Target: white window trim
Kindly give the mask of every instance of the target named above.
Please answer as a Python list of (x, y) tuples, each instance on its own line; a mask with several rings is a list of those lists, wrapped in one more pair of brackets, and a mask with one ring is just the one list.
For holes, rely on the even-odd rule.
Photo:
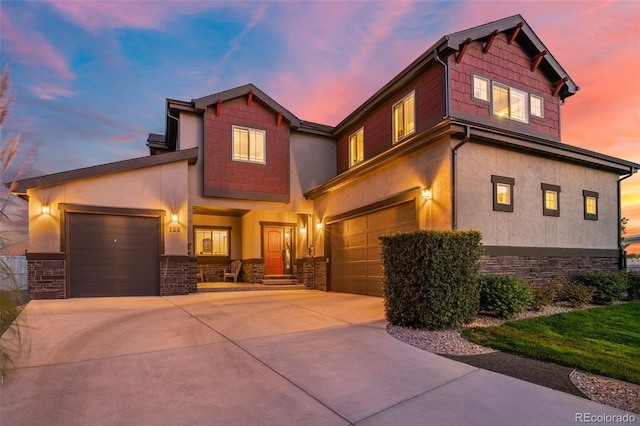
[[(473, 98), (481, 101), (488, 102), (490, 101), (491, 81), (490, 79), (477, 75), (473, 75), (473, 88), (472, 86), (473, 94)], [(478, 92), (476, 90), (476, 79), (479, 80), (483, 81), (486, 85), (486, 97), (477, 96)]]
[[(399, 142), (416, 132), (416, 95), (415, 97), (416, 91), (414, 90), (408, 94), (401, 99), (397, 102), (393, 104), (392, 109), (392, 120), (393, 142), (394, 144)], [(395, 115), (396, 107), (403, 104), (403, 110), (406, 101), (411, 98), (413, 98), (413, 127), (411, 131), (404, 133), (401, 137), (397, 137), (396, 124)]]
[[(222, 257), (222, 258), (230, 256), (230, 235), (231, 231), (230, 228), (222, 228), (206, 226), (194, 226), (194, 251), (197, 256), (203, 256)], [(200, 253), (198, 249), (198, 232), (222, 232), (226, 233), (226, 249), (227, 253)]]
[[(506, 84), (501, 83), (493, 81), (491, 88), (492, 103), (491, 108), (493, 116), (503, 117), (512, 120), (524, 123), (529, 123), (529, 105), (528, 92), (520, 90)], [(494, 86), (501, 87), (499, 88), (507, 89), (508, 93), (509, 111), (508, 116), (500, 113), (496, 113), (495, 108), (495, 101), (493, 98)], [(522, 105), (525, 110), (524, 113), (524, 118), (514, 117), (512, 110), (512, 94), (519, 94), (524, 96)]]
[[(266, 164), (267, 154), (267, 137), (266, 130), (237, 125), (233, 125), (231, 132), (231, 156), (233, 161), (249, 163), (256, 164)], [(257, 132), (262, 133), (263, 137), (263, 151), (262, 160), (252, 160), (249, 154), (249, 159), (240, 158), (239, 156), (236, 156), (235, 147), (235, 133), (236, 129), (245, 130), (249, 133), (248, 145), (248, 152), (250, 152), (251, 144), (252, 144), (251, 137), (251, 132)]]
[[(544, 98), (541, 96), (536, 95), (530, 93), (529, 96), (530, 107), (529, 108), (530, 115), (531, 117), (540, 118), (544, 118)], [(533, 108), (531, 108), (531, 104), (533, 99), (538, 99), (540, 102), (540, 115), (536, 114), (533, 113)]]
[[(353, 167), (363, 162), (364, 160), (364, 127), (362, 127), (349, 136), (348, 143), (349, 141), (349, 167)], [(352, 149), (352, 138), (356, 137), (362, 132), (362, 141), (361, 152), (354, 153)], [(359, 153), (360, 160), (355, 156)], [(356, 144), (357, 146), (357, 139)]]

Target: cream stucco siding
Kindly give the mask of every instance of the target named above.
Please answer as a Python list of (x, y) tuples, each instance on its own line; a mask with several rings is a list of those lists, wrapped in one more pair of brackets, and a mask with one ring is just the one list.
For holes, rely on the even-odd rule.
[[(470, 142), (461, 147), (458, 151), (456, 173), (457, 209), (458, 229), (480, 229), (483, 233), (483, 244), (493, 246), (617, 249), (617, 175), (555, 160), (525, 154)], [(515, 179), (514, 192), (514, 212), (493, 211), (493, 189), (491, 174)], [(561, 186), (559, 217), (543, 216), (541, 183)], [(584, 220), (583, 190), (598, 192), (598, 221)]]
[[(165, 211), (163, 222), (164, 244), (164, 254), (173, 255), (187, 255), (187, 220), (188, 216), (187, 195), (184, 190), (187, 184), (187, 161), (176, 162), (68, 182), (58, 185), (29, 189), (29, 246), (31, 252), (58, 252), (63, 250), (60, 246), (61, 236), (60, 220), (63, 213), (58, 207), (61, 203), (100, 207), (138, 209), (152, 209)], [(42, 214), (41, 205), (50, 205), (50, 215)], [(171, 223), (172, 213), (178, 213), (178, 222)]]
[[(428, 229), (443, 230), (451, 228), (451, 199), (450, 156), (449, 139), (447, 138), (420, 149), (373, 170), (317, 198), (314, 205), (316, 217), (313, 222), (349, 212), (384, 200), (413, 188), (429, 188), (432, 192), (432, 197), (429, 201), (418, 197), (416, 201), (418, 223), (419, 229)], [(322, 253), (324, 249), (324, 241), (319, 237), (316, 242), (316, 253)]]

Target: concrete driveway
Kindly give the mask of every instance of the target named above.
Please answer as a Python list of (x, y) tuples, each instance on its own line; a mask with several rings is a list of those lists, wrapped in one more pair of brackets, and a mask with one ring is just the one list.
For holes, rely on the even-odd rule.
[(23, 314), (29, 326), (31, 350), (17, 361), (17, 369), (0, 389), (0, 425), (262, 425), (343, 425), (350, 424), (375, 425), (453, 425), (457, 424), (500, 425), (563, 425), (576, 423), (576, 415), (624, 415), (624, 412), (577, 397), (459, 363), (406, 345), (386, 333), (382, 298), (299, 290), (295, 291), (208, 293), (168, 297), (108, 298), (32, 301)]

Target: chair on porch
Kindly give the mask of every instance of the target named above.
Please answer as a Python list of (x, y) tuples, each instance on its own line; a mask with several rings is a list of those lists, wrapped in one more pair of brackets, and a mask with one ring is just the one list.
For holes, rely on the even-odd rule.
[(227, 278), (233, 278), (234, 282), (237, 282), (238, 276), (242, 266), (242, 262), (240, 260), (236, 260), (232, 262), (231, 261), (230, 267), (229, 269), (225, 269), (224, 273), (224, 277), (223, 281), (226, 281)]

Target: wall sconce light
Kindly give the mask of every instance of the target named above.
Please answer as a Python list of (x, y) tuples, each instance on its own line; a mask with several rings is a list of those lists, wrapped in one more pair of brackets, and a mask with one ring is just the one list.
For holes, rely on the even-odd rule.
[(300, 229), (301, 234), (305, 234), (306, 232), (306, 228), (305, 226), (301, 226)]
[(42, 205), (41, 209), (41, 213), (45, 215), (49, 215), (50, 213), (50, 206), (46, 205)]
[(171, 221), (173, 222), (177, 222), (179, 221), (179, 217), (178, 213), (172, 213), (171, 217)]
[(429, 189), (426, 188), (422, 189), (421, 195), (423, 199), (428, 200), (432, 198), (432, 191)]
[(320, 220), (320, 222), (317, 222), (316, 227), (317, 230), (320, 231), (323, 229), (323, 224)]

